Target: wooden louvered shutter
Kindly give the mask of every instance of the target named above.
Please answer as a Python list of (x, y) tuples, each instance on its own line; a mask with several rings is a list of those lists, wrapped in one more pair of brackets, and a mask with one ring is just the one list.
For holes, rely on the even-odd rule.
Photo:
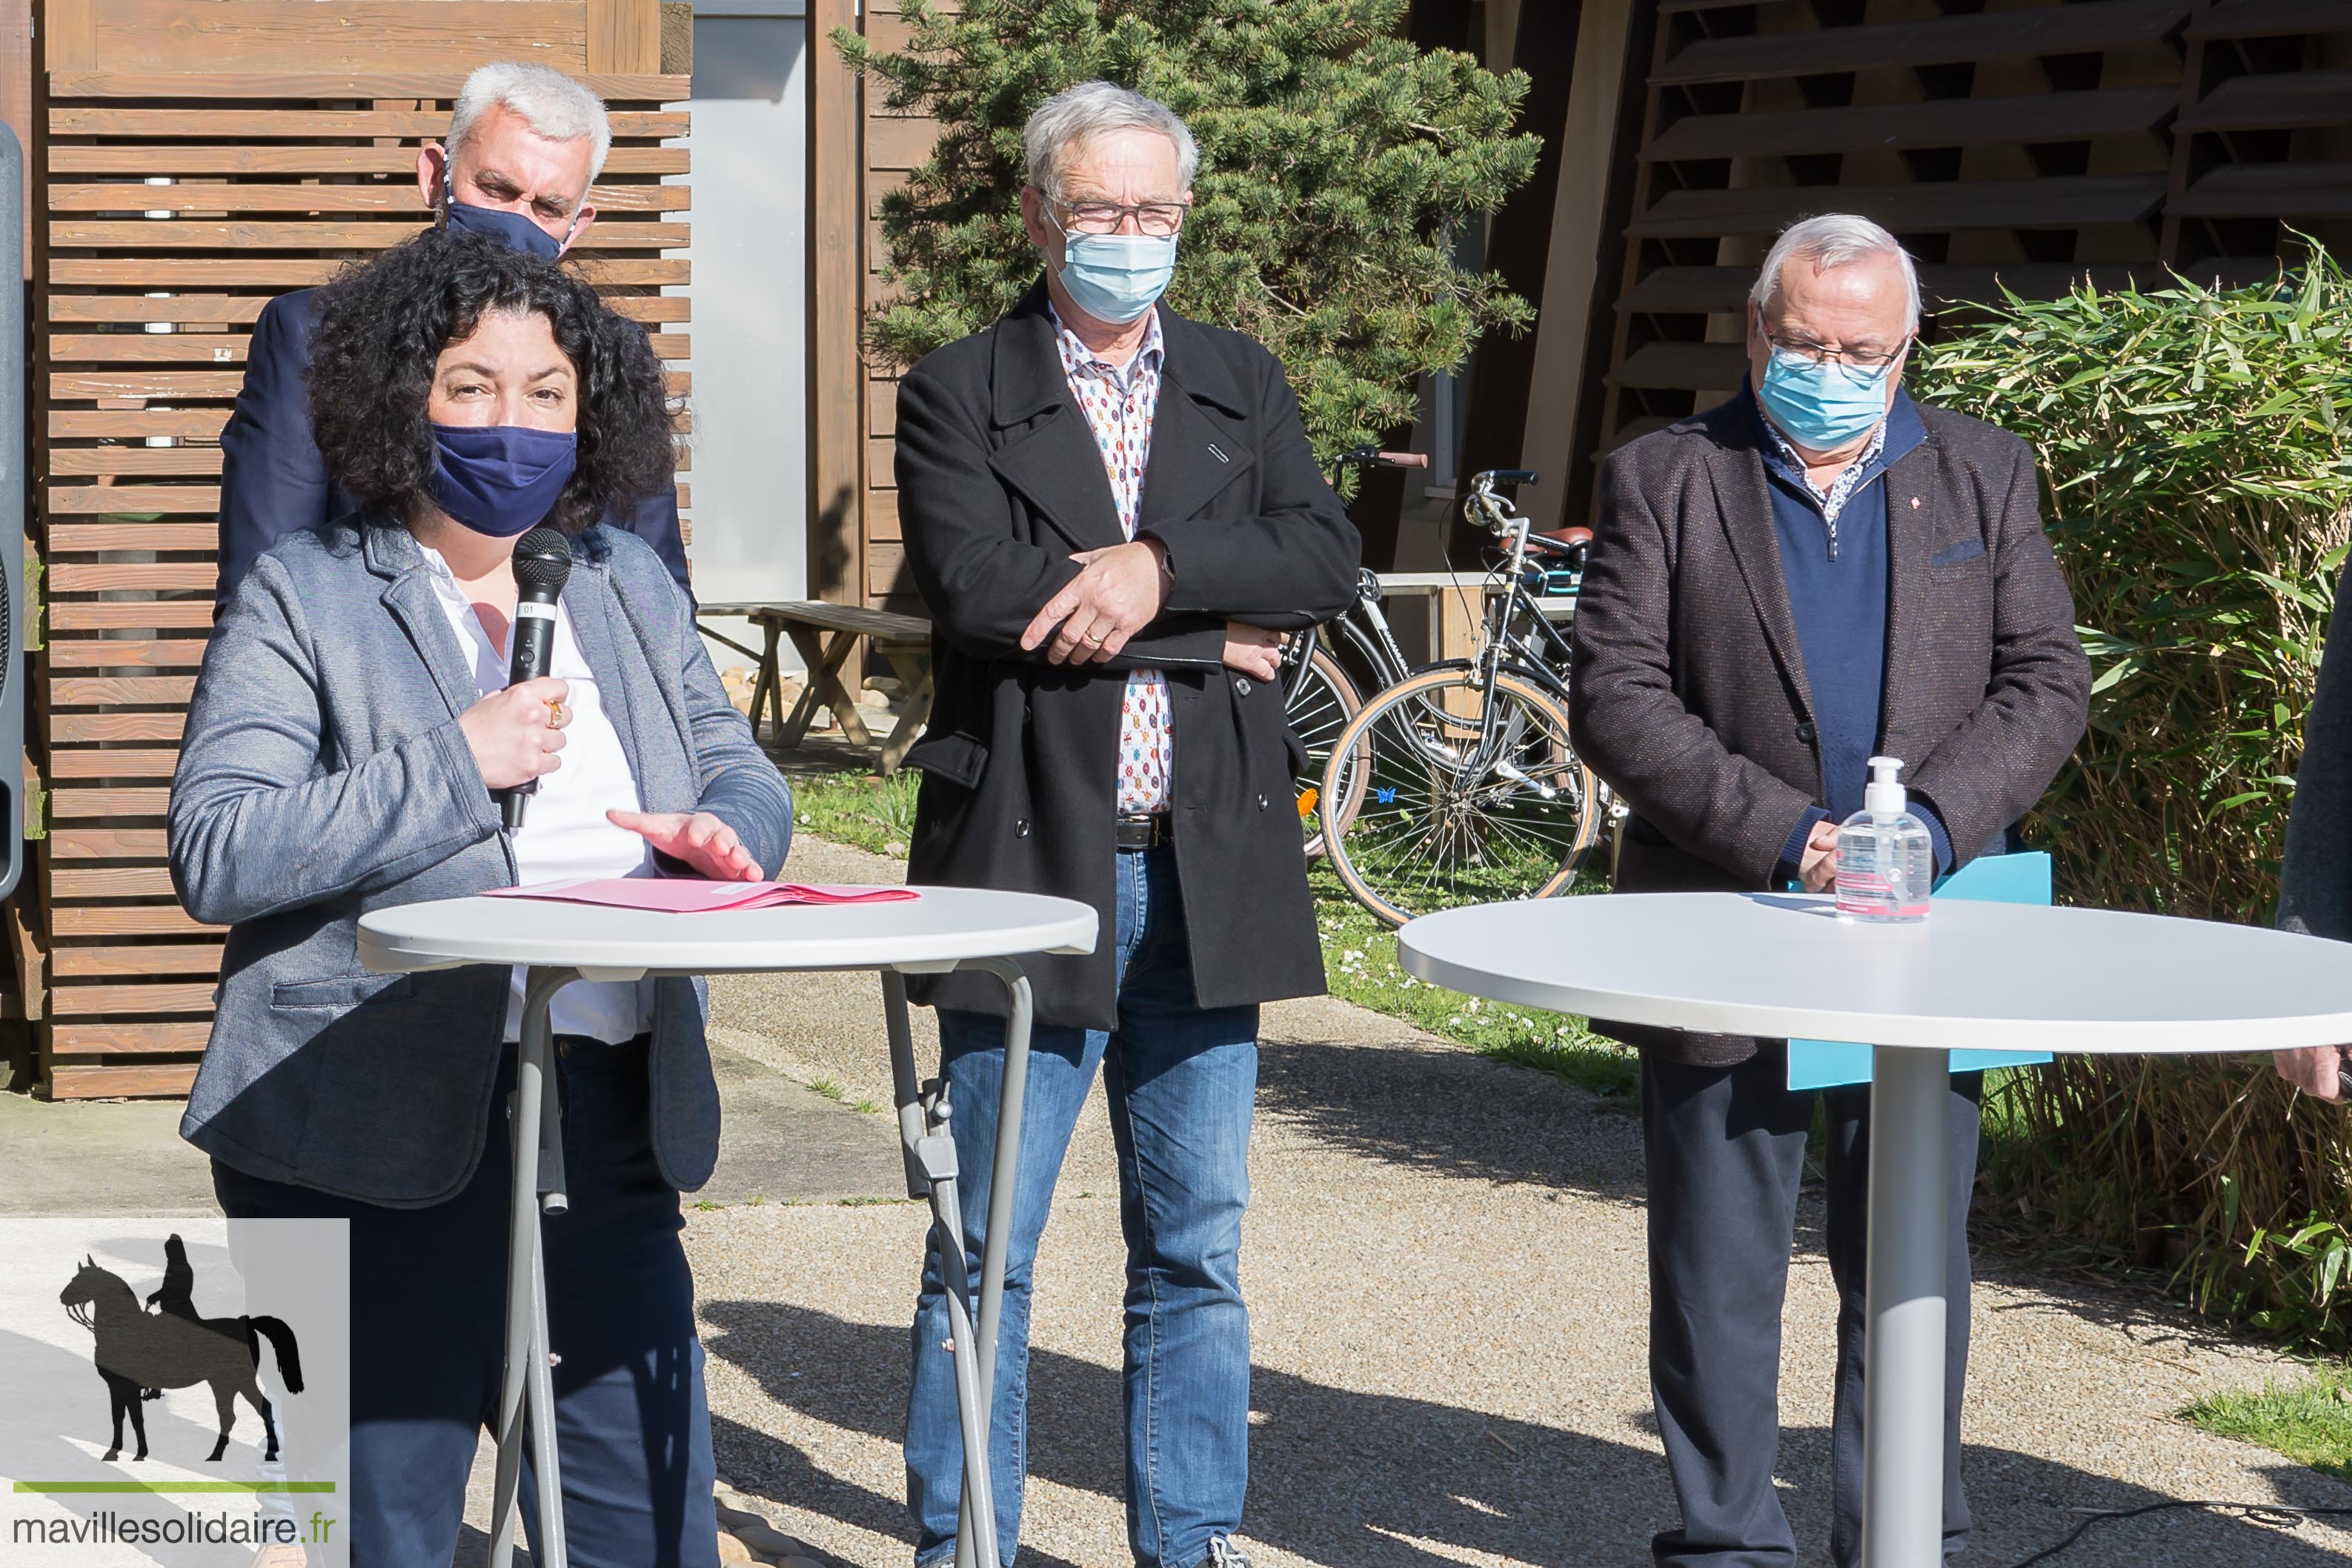
[[(1990, 299), (2001, 282), (2024, 293), (2054, 293), (2084, 270), (2115, 280), (2153, 268), (2172, 158), (2163, 132), (2179, 101), (2179, 36), (2192, 15), (2191, 0), (2095, 0), (1989, 11), (1963, 0), (1938, 6), (1914, 0), (1661, 0), (1619, 310), (1604, 393), (1583, 450), (1601, 451), (1693, 412), (1737, 388), (1745, 372), (1743, 300), (1771, 237), (1795, 218), (1825, 211), (1858, 211), (1889, 226), (1922, 261), (1925, 289), (1941, 300)], [(1588, 505), (1591, 468), (1585, 464), (1570, 516)]]
[(2316, 234), (2339, 256), (2352, 260), (2352, 3), (2340, 0), (2208, 0), (2187, 28), (2182, 102), (2164, 223), (2164, 252), (2195, 277), (2209, 269), (2242, 274), (2294, 245), (2290, 229)]

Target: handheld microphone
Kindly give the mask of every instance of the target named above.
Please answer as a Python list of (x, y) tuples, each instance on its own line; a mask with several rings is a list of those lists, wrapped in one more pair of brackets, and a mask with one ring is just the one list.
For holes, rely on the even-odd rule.
[[(529, 530), (519, 541), (511, 562), (519, 595), (511, 635), (510, 685), (548, 676), (551, 667), (558, 601), (572, 565), (571, 542), (556, 529), (542, 525)], [(534, 778), (500, 794), (504, 826), (510, 835), (522, 826), (527, 800), (538, 788)]]

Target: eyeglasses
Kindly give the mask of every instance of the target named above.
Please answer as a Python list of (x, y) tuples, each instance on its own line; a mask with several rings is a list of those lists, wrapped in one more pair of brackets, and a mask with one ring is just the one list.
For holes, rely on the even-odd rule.
[(1873, 374), (1885, 370), (1902, 357), (1910, 341), (1907, 334), (1902, 344), (1891, 352), (1874, 353), (1847, 349), (1839, 351), (1808, 339), (1786, 338), (1768, 329), (1763, 331), (1767, 342), (1775, 350), (1791, 355), (1812, 366), (1832, 363)]
[(1099, 236), (1117, 234), (1131, 219), (1139, 234), (1163, 238), (1179, 233), (1187, 210), (1181, 204), (1145, 204), (1130, 205), (1103, 202), (1055, 203), (1066, 216), (1066, 231)]

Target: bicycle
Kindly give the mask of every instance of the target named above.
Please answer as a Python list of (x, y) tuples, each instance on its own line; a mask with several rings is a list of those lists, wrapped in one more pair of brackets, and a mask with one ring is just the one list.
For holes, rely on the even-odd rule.
[[(1381, 591), (1375, 573), (1360, 570), (1357, 602), (1334, 620), (1294, 636), (1285, 652), (1284, 680), (1288, 721), (1306, 746), (1307, 763), (1302, 780), (1319, 779), (1327, 768), (1331, 742), (1362, 707), (1361, 689), (1329, 647), (1328, 628), (1337, 628), (1380, 680), (1380, 690), (1413, 672), (1381, 607)], [(1324, 852), (1326, 809), (1319, 784), (1303, 784), (1297, 797), (1306, 854), (1310, 859)], [(1429, 461), (1424, 454), (1384, 451), (1364, 445), (1339, 455), (1338, 467), (1424, 468)], [(1355, 802), (1347, 802), (1340, 818), (1351, 814)]]
[(1591, 535), (1579, 528), (1558, 541), (1532, 535), (1530, 522), (1496, 488), (1537, 483), (1529, 470), (1495, 470), (1475, 475), (1464, 515), (1503, 542), (1499, 588), (1486, 606), (1483, 643), (1473, 659), (1427, 668), (1387, 687), (1363, 706), (1331, 742), (1321, 795), (1348, 806), (1335, 815), (1324, 846), (1335, 873), (1358, 900), (1390, 925), (1454, 904), (1552, 896), (1570, 885), (1595, 844), (1611, 803), (1601, 784), (1575, 755), (1568, 731), (1568, 638), (1541, 610), (1557, 568), (1572, 595)]

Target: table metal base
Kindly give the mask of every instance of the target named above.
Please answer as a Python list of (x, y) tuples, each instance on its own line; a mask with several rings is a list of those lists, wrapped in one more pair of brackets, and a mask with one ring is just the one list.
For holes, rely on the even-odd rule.
[(1950, 1072), (1948, 1051), (1878, 1047), (1874, 1053), (1869, 1150), (1863, 1568), (1939, 1568), (1942, 1560), (1948, 1232), (1946, 1213)]
[[(964, 1247), (949, 1091), (944, 1076), (924, 1082), (916, 1074), (905, 978), (898, 970), (881, 972), (895, 1093), (909, 1197), (930, 1199), (930, 1243), (940, 1252), (950, 1323), (965, 1467), (956, 1558), (958, 1568), (993, 1568), (999, 1563), (987, 1442), (1033, 1022), (1032, 988), (1018, 964), (990, 958), (928, 967), (984, 970), (1004, 984), (1011, 1000), (976, 1319)], [(551, 1347), (541, 1218), (568, 1209), (550, 1005), (556, 992), (581, 975), (575, 969), (532, 967), (527, 976), (510, 1130), (513, 1176), (503, 1375), (496, 1437), (497, 1463), (492, 1505), (491, 1568), (512, 1568), (520, 1513), (520, 1477), (528, 1433), (539, 1509), (532, 1559), (539, 1568), (568, 1568), (553, 1407)]]
[(894, 1079), (894, 1092), (910, 1197), (929, 1197), (932, 1215), (930, 1242), (941, 1259), (943, 1289), (949, 1312), (964, 1460), (955, 1563), (958, 1568), (998, 1568), (999, 1556), (989, 1462), (993, 1384), (1033, 1025), (1032, 987), (1017, 963), (992, 958), (957, 965), (994, 974), (1008, 989), (1009, 1008), (975, 1323), (965, 1248), (949, 1090), (945, 1076), (919, 1083), (915, 1068), (904, 975), (892, 970), (882, 974)]

